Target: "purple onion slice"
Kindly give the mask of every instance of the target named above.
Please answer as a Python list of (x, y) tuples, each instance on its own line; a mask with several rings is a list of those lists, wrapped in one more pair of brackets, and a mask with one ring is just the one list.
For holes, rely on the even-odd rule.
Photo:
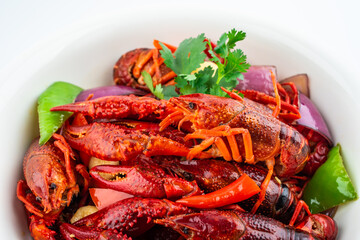
[(245, 80), (239, 80), (239, 83), (235, 89), (240, 90), (253, 90), (261, 92), (263, 92), (268, 95), (273, 96), (274, 96), (274, 90), (270, 71), (272, 71), (275, 75), (277, 79), (277, 71), (275, 66), (267, 65), (254, 65), (249, 68), (247, 72), (243, 73), (244, 79)]
[(334, 144), (329, 130), (325, 121), (319, 111), (311, 100), (303, 94), (299, 92), (300, 105), (300, 109), (301, 118), (297, 120), (297, 124), (311, 129), (317, 132), (326, 139), (329, 143), (330, 145)]
[(146, 95), (147, 93), (141, 90), (126, 86), (114, 85), (110, 85), (112, 86), (104, 86), (90, 89), (82, 91), (77, 97), (76, 96), (75, 102), (85, 101), (91, 93), (94, 96), (90, 99), (94, 99), (106, 96), (128, 95), (132, 94), (141, 96), (142, 95)]

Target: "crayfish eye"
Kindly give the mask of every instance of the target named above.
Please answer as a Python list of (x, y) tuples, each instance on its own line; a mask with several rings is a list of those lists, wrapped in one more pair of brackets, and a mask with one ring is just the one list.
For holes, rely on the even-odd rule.
[(36, 198), (37, 199), (35, 200), (40, 202), (42, 200), (41, 197), (37, 196)]
[(50, 186), (51, 189), (54, 189), (58, 186), (54, 183), (51, 183)]
[(191, 103), (190, 101), (188, 105), (190, 109), (194, 109), (196, 106), (196, 104), (192, 102)]
[(194, 176), (192, 174), (185, 172), (184, 172), (183, 176), (186, 181), (193, 181), (194, 180)]

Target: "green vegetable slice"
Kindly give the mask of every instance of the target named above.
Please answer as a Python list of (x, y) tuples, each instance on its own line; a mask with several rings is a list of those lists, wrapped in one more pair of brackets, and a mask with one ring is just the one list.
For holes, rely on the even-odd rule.
[(53, 107), (66, 104), (73, 102), (75, 98), (83, 89), (79, 87), (69, 83), (63, 82), (55, 82), (50, 86), (42, 93), (38, 99), (38, 107), (39, 123), (40, 135), (39, 144), (42, 145), (48, 141), (54, 132), (56, 132), (62, 125), (71, 115), (71, 112), (52, 112), (49, 110)]
[(340, 144), (332, 148), (328, 155), (328, 159), (316, 172), (312, 178), (308, 183), (304, 191), (303, 199), (308, 205), (312, 213), (318, 213), (335, 206), (359, 198), (354, 188), (343, 164), (342, 158), (340, 154)]

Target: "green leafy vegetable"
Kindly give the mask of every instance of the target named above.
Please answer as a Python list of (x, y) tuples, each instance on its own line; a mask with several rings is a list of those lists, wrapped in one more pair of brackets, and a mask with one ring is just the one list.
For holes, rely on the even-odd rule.
[(171, 85), (167, 86), (163, 86), (163, 89), (164, 99), (168, 100), (169, 99), (172, 97), (177, 97), (180, 95), (175, 91), (176, 87), (174, 85)]
[(173, 55), (170, 49), (165, 46), (164, 44), (160, 43), (162, 50), (160, 50), (161, 55), (164, 59), (164, 63), (170, 68), (178, 75), (183, 74), (189, 74), (193, 71), (200, 67), (200, 64), (204, 62), (206, 55), (204, 51), (206, 47), (205, 38), (204, 34), (200, 34), (199, 37), (186, 39), (179, 44), (179, 46)]
[(237, 31), (234, 29), (233, 29), (227, 33), (224, 33), (220, 38), (217, 43), (217, 45), (215, 49), (215, 52), (219, 54), (221, 58), (226, 58), (229, 54), (231, 50), (232, 49), (233, 49), (238, 41), (241, 41), (245, 39), (246, 35), (246, 33), (242, 31)]
[(155, 96), (160, 99), (165, 99), (167, 100), (171, 98), (171, 97), (175, 97), (178, 96), (178, 95), (175, 90), (175, 86), (163, 86), (160, 84), (156, 85), (156, 87), (154, 88), (151, 76), (148, 72), (144, 71), (141, 73), (144, 79), (144, 81), (147, 86), (154, 95)]
[(209, 93), (209, 89), (213, 87), (214, 84), (216, 84), (217, 78), (217, 73), (209, 66), (208, 66), (196, 73), (189, 75), (181, 75), (176, 78), (176, 86), (180, 89), (180, 93), (184, 95), (196, 93)]
[[(164, 44), (160, 43), (162, 49), (160, 52), (165, 64), (174, 71), (178, 75), (175, 79), (176, 85), (181, 94), (203, 93), (221, 96), (226, 96), (227, 94), (221, 90), (221, 87), (231, 90), (236, 87), (238, 83), (238, 79), (243, 79), (242, 71), (243, 73), (251, 66), (246, 61), (246, 57), (240, 49), (233, 50), (237, 42), (242, 40), (247, 36), (244, 32), (233, 29), (222, 35), (217, 43), (217, 47), (213, 50), (210, 43), (205, 38), (203, 33), (196, 38), (189, 38), (180, 43), (179, 48), (172, 54), (171, 50), (167, 48)], [(217, 68), (207, 67), (201, 70), (196, 71), (205, 60), (206, 56), (204, 52), (207, 43), (208, 51), (212, 57), (210, 60), (216, 64)], [(159, 93), (163, 92), (159, 88)]]
[(49, 110), (53, 107), (66, 104), (71, 103), (79, 93), (83, 90), (79, 87), (69, 83), (63, 82), (55, 82), (50, 86), (42, 93), (38, 99), (38, 107), (39, 123), (40, 135), (39, 144), (42, 145), (46, 143), (49, 140), (53, 133), (57, 131), (62, 125), (72, 114), (71, 112), (52, 112)]
[(327, 161), (317, 170), (312, 178), (305, 187), (304, 192), (303, 199), (308, 205), (312, 213), (318, 213), (335, 206), (358, 198), (357, 194), (354, 188), (343, 164), (342, 158), (340, 154), (340, 145), (335, 146), (337, 147), (332, 148), (328, 155)]

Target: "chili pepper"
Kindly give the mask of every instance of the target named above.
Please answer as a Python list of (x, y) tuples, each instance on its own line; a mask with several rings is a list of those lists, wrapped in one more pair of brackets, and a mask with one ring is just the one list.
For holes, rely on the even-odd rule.
[(245, 200), (260, 192), (260, 189), (256, 183), (246, 174), (242, 174), (238, 179), (225, 187), (216, 191), (203, 195), (189, 197), (180, 199), (175, 201), (189, 207), (200, 208), (216, 208), (224, 206)]
[(339, 144), (330, 150), (327, 161), (321, 166), (317, 170), (312, 178), (305, 187), (303, 197), (304, 201), (308, 204), (310, 211), (314, 214), (328, 209), (335, 206), (359, 198), (354, 188), (343, 164), (342, 158), (340, 154), (340, 146)]

